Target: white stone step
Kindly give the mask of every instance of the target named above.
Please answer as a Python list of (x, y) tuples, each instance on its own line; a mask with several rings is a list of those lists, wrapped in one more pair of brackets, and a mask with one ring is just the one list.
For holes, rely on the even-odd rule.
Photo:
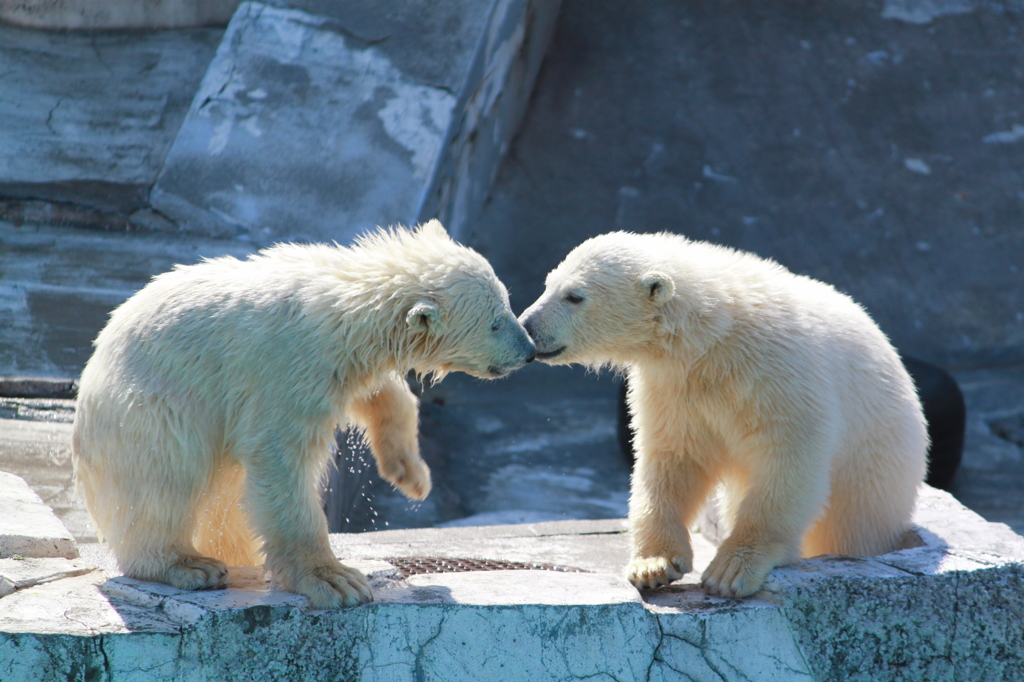
[(0, 558), (58, 558), (75, 559), (79, 554), (75, 539), (53, 512), (29, 486), (22, 478), (0, 471)]

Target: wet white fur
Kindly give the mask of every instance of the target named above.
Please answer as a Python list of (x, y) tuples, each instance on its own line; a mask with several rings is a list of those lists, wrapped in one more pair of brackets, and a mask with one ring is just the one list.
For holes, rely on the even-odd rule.
[(267, 567), (281, 587), (306, 595), (316, 608), (350, 605), (372, 598), (364, 576), (342, 565), (332, 554), (318, 492), (336, 425), (350, 422), (364, 427), (381, 474), (412, 499), (424, 499), (431, 489), (430, 472), (419, 454), (417, 438), (418, 403), (403, 378), (410, 369), (423, 374), (459, 370), (488, 378), (509, 372), (532, 357), (532, 345), (509, 308), (507, 293), (484, 258), (452, 241), (435, 220), (415, 231), (378, 232), (349, 248), (327, 245), (279, 245), (243, 261), (222, 257), (162, 274), (113, 312), (82, 375), (73, 435), (73, 453), (78, 483), (101, 535), (109, 542), (125, 575), (195, 589), (223, 585), (228, 565), (250, 565), (264, 555)]
[[(626, 576), (639, 587), (653, 587), (675, 580), (693, 568), (688, 528), (716, 485), (722, 485), (728, 534), (702, 578), (706, 591), (727, 596), (746, 596), (759, 590), (769, 570), (799, 557), (823, 554), (876, 555), (899, 548), (926, 468), (927, 433), (921, 407), (910, 378), (888, 340), (860, 306), (828, 285), (790, 272), (775, 263), (753, 255), (668, 234), (642, 235), (614, 232), (584, 242), (547, 276), (545, 294), (519, 318), (535, 338), (539, 358), (551, 363), (609, 364), (627, 369), (636, 459), (630, 504), (632, 558)], [(543, 355), (564, 348), (555, 358)]]

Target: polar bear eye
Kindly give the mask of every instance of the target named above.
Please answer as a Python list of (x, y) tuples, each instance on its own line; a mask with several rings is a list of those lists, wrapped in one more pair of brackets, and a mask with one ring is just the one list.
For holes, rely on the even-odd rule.
[(584, 299), (578, 294), (574, 293), (570, 293), (565, 296), (564, 300), (569, 303), (573, 305), (578, 305), (582, 303)]
[(491, 329), (492, 332), (496, 332), (499, 331), (500, 327), (500, 322), (496, 322), (492, 324)]

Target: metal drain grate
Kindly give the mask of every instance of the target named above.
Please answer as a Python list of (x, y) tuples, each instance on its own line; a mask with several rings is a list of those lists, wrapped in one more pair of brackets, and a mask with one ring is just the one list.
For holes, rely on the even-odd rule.
[(543, 563), (529, 563), (480, 559), (415, 557), (405, 557), (401, 558), (384, 558), (383, 560), (397, 568), (405, 578), (414, 575), (441, 573), (510, 570), (541, 570), (574, 573), (584, 573), (588, 571), (580, 569)]

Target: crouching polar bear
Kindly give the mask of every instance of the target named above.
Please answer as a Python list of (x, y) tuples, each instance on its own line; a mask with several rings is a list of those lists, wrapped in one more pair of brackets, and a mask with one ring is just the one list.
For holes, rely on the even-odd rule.
[(860, 306), (826, 284), (790, 273), (775, 263), (741, 252), (668, 234), (646, 235), (613, 232), (584, 242), (547, 276), (545, 293), (519, 318), (536, 343), (538, 359), (551, 364), (613, 365), (627, 369), (630, 389), (628, 399), (637, 455), (630, 501), (631, 555), (626, 577), (638, 587), (654, 588), (690, 572), (693, 558), (688, 529), (712, 490), (721, 484), (727, 536), (701, 578), (706, 591), (731, 598), (758, 592), (771, 569), (800, 557), (824, 554), (877, 555), (900, 547), (926, 469), (927, 434), (921, 407), (911, 380), (888, 340)]
[(425, 499), (431, 488), (430, 472), (419, 454), (417, 438), (418, 404), (403, 377), (408, 371), (441, 374), (457, 369), (482, 378), (499, 377), (534, 359), (534, 346), (510, 310), (507, 292), (484, 257), (452, 241), (437, 221), (415, 230), (382, 231), (359, 239), (353, 247), (280, 245), (241, 261), (226, 256), (162, 274), (113, 312), (82, 375), (73, 434), (73, 454), (77, 478), (91, 514), (126, 575), (191, 590), (224, 585), (227, 565), (251, 565), (263, 554), (266, 567), (280, 587), (304, 595), (316, 609), (351, 605), (373, 599), (365, 576), (341, 564), (332, 553), (318, 492), (336, 425), (348, 422), (363, 426), (381, 475), (412, 499)]

